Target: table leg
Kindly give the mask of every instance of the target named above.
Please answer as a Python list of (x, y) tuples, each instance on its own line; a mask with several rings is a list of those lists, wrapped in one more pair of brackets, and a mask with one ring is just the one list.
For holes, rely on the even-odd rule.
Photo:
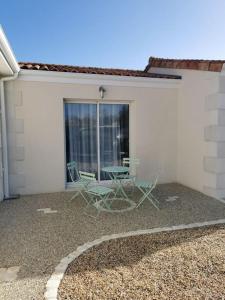
[(116, 188), (116, 193), (115, 191), (116, 196), (118, 195), (122, 195), (122, 197), (125, 197), (123, 198), (129, 199), (123, 187), (121, 180), (117, 178), (117, 174), (114, 175), (113, 173), (110, 177), (112, 180)]

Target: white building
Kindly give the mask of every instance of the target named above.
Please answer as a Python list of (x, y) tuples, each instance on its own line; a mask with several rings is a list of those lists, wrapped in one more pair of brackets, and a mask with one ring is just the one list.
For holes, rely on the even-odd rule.
[[(1, 111), (1, 159), (2, 171), (0, 183), (1, 199), (17, 194), (29, 194), (64, 191), (69, 186), (66, 173), (66, 162), (76, 159), (81, 169), (96, 172), (99, 179), (105, 179), (100, 169), (107, 164), (119, 164), (121, 158), (128, 155), (140, 158), (141, 163), (137, 173), (140, 178), (149, 178), (160, 171), (160, 182), (178, 182), (206, 194), (220, 198), (225, 197), (225, 73), (222, 67), (225, 61), (185, 60), (150, 58), (148, 66), (142, 71), (115, 69), (89, 68), (35, 63), (18, 63), (2, 30), (0, 30), (0, 69)], [(101, 86), (105, 91), (98, 91)]]

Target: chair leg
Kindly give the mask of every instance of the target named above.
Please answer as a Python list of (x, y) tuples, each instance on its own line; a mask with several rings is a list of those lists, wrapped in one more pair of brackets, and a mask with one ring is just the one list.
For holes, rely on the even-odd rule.
[(154, 199), (158, 204), (158, 200), (153, 196), (151, 199), (152, 193), (151, 195), (151, 190), (149, 191), (147, 191), (143, 189), (139, 188), (139, 189), (143, 194), (143, 195), (140, 200), (136, 207), (137, 208), (143, 203), (145, 199), (148, 199), (154, 207), (158, 210), (159, 210), (159, 208), (156, 204), (155, 202), (154, 204)]
[(156, 204), (160, 204), (158, 199), (151, 193), (150, 192), (150, 197), (156, 202), (158, 203)]
[(109, 209), (111, 209), (111, 206), (116, 197), (116, 195), (115, 191), (112, 192), (108, 195), (113, 194), (113, 197), (106, 199), (109, 200)]
[(119, 181), (118, 186), (118, 190), (120, 193), (124, 198), (128, 199), (128, 197), (124, 190), (124, 189), (123, 185), (121, 181)]
[(97, 212), (96, 216), (95, 216), (91, 214), (87, 213), (86, 209), (84, 212), (84, 213), (86, 216), (94, 218), (96, 221), (100, 213), (100, 211), (97, 211)]
[(70, 199), (69, 201), (71, 201), (77, 197), (80, 193), (80, 191), (77, 191)]
[(86, 197), (87, 202), (86, 200), (87, 205), (86, 205), (85, 209), (92, 205), (94, 203), (94, 199), (93, 199), (92, 195), (88, 195), (89, 200), (88, 201)]
[(126, 186), (127, 189), (126, 194), (132, 197), (133, 198), (134, 193), (135, 181), (133, 179), (129, 179), (129, 181), (124, 183), (124, 185), (122, 181), (123, 190)]
[(83, 198), (86, 202), (88, 205), (89, 203), (89, 202), (83, 191), (80, 191), (80, 193)]
[(140, 199), (137, 205), (136, 204), (136, 208), (137, 208), (142, 204), (146, 197), (143, 195)]
[(152, 204), (158, 211), (159, 209), (159, 208), (149, 196), (147, 194), (147, 197), (146, 197)]
[(112, 202), (110, 203), (108, 203), (108, 200), (110, 200), (109, 197), (110, 193), (108, 193), (108, 194), (102, 197), (100, 197), (102, 203), (106, 208), (110, 210)]
[(136, 206), (137, 209), (141, 204), (142, 204), (146, 197), (145, 192), (142, 188), (138, 187), (139, 191), (142, 193), (142, 196)]
[[(91, 204), (89, 201), (88, 203), (84, 210), (84, 214), (95, 219), (97, 219), (100, 213), (100, 208), (99, 210), (98, 205), (93, 205), (96, 204), (98, 201), (99, 203), (99, 200), (93, 196), (93, 198), (90, 194)], [(88, 207), (92, 207), (96, 209), (97, 211), (97, 212), (96, 216), (92, 214), (89, 214), (87, 211)]]
[[(103, 207), (104, 209), (104, 207), (109, 210), (110, 210), (111, 203), (107, 203), (109, 202), (106, 200), (110, 200), (109, 197), (111, 193), (111, 192), (104, 196), (100, 196), (100, 195), (95, 197), (90, 195), (91, 201), (91, 203), (89, 202), (85, 209), (86, 210), (89, 206), (93, 206), (97, 211), (97, 215), (96, 216), (89, 214), (85, 211), (85, 214), (94, 218), (97, 219)], [(112, 193), (115, 195), (115, 192)]]

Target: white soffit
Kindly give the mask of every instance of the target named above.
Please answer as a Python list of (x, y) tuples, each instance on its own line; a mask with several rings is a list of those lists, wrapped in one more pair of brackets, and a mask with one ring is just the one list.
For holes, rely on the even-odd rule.
[(18, 80), (26, 81), (49, 82), (53, 83), (78, 84), (104, 85), (118, 86), (145, 87), (172, 88), (176, 88), (180, 85), (182, 80), (178, 79), (168, 79), (156, 78), (136, 77), (120, 76), (110, 75), (92, 74), (76, 73), (56, 72), (52, 71), (30, 70), (21, 70), (19, 75)]

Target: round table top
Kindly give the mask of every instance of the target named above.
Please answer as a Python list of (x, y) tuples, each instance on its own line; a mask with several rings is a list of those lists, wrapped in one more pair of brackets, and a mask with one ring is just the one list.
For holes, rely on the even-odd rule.
[(111, 166), (107, 167), (104, 167), (103, 166), (102, 171), (110, 173), (124, 173), (129, 171), (129, 168), (128, 167), (120, 166)]

